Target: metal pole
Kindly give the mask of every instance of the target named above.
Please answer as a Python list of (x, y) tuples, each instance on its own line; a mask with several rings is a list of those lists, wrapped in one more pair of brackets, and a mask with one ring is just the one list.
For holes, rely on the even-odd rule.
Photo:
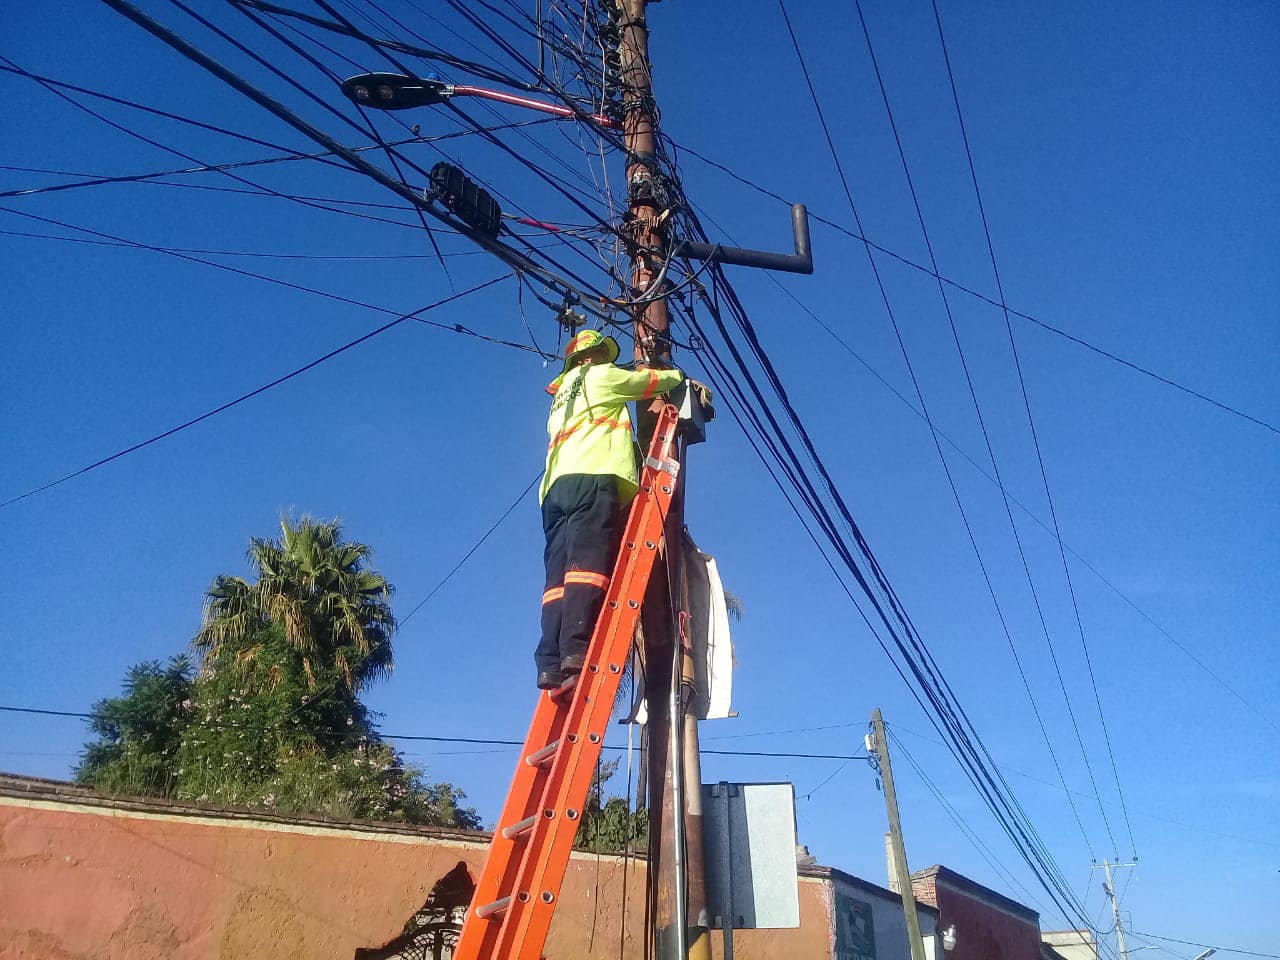
[(896, 795), (883, 719), (880, 710), (876, 708), (872, 717), (874, 747), (879, 763), (880, 773), (883, 784), (893, 852), (893, 865), (897, 875), (896, 880), (902, 901), (909, 938), (912, 960), (925, 960), (923, 941), (905, 853)]
[(1104, 860), (1103, 866), (1106, 878), (1106, 884), (1105, 889), (1111, 901), (1120, 960), (1127, 960), (1127, 950), (1118, 897), (1115, 890), (1112, 874), (1112, 867), (1133, 867), (1137, 864), (1133, 862), (1112, 864), (1109, 860)]
[[(683, 782), (685, 787), (684, 824), (686, 882), (685, 887), (686, 910), (684, 927), (688, 932), (688, 960), (711, 960), (710, 912), (707, 897), (705, 853), (703, 842), (703, 824), (699, 735), (697, 714), (689, 708), (694, 702), (696, 690), (696, 675), (691, 638), (681, 633), (679, 651), (679, 702), (681, 707)], [(682, 529), (680, 548), (681, 609), (687, 612), (691, 609), (687, 560)], [(681, 486), (680, 508), (683, 516), (683, 493), (686, 488)]]

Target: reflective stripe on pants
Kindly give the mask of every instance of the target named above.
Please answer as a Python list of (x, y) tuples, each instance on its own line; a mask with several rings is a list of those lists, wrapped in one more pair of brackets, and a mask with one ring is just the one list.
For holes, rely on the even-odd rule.
[(542, 636), (534, 654), (538, 671), (559, 671), (562, 658), (586, 652), (602, 604), (614, 562), (621, 528), (621, 510), (616, 477), (575, 474), (559, 477), (547, 492), (542, 508), (546, 545), (544, 553), (546, 576), (542, 610)]

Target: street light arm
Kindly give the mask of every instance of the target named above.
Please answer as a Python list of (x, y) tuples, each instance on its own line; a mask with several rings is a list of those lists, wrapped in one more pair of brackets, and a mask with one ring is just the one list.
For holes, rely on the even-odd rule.
[(581, 114), (569, 107), (515, 94), (466, 85), (454, 85), (451, 90), (453, 96), (473, 96), (523, 107), (567, 118), (589, 117), (597, 125), (613, 129), (619, 128), (619, 124), (611, 118), (600, 114)]

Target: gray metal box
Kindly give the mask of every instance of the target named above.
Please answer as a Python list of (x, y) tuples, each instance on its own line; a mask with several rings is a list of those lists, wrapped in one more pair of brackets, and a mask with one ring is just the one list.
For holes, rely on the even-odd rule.
[(715, 928), (793, 928), (799, 926), (798, 884), (796, 864), (796, 830), (794, 789), (791, 783), (732, 783), (702, 784), (703, 841), (707, 878), (708, 908)]

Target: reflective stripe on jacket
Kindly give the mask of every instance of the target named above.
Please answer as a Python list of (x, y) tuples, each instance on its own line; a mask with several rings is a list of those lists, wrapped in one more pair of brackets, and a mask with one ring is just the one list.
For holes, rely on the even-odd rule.
[(669, 391), (683, 381), (684, 375), (678, 370), (624, 370), (612, 364), (594, 363), (574, 367), (547, 389), (554, 394), (548, 421), (549, 441), (545, 471), (539, 495), (540, 503), (556, 479), (567, 474), (611, 475), (618, 479), (619, 492), (624, 502), (635, 494), (637, 487), (636, 460), (631, 418), (626, 403), (635, 400), (646, 400)]

